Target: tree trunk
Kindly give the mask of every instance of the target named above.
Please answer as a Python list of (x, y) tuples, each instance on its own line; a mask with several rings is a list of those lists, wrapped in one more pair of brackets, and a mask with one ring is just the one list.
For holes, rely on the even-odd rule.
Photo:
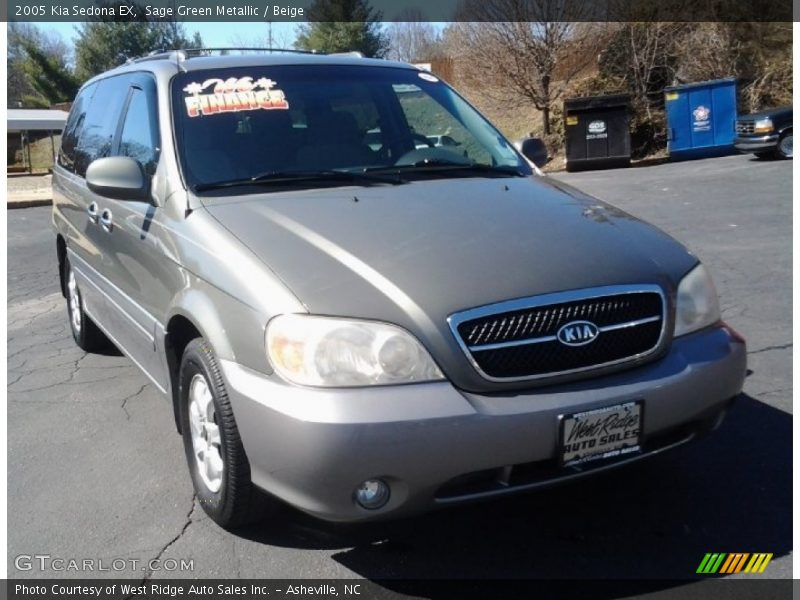
[(551, 133), (550, 118), (550, 107), (546, 107), (541, 109), (543, 121), (543, 131), (544, 135), (548, 135)]

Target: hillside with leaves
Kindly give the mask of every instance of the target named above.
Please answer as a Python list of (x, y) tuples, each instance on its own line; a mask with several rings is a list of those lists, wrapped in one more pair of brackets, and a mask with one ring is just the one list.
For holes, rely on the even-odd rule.
[[(547, 23), (531, 22), (510, 24), (456, 23), (446, 28), (441, 42), (442, 50), (456, 62), (451, 82), (459, 88), (512, 138), (531, 134), (544, 137), (554, 154), (563, 148), (563, 99), (617, 93), (631, 94), (633, 111), (632, 134), (634, 156), (644, 156), (663, 151), (666, 143), (663, 89), (667, 86), (731, 77), (737, 80), (739, 113), (792, 104), (792, 28), (790, 23), (676, 23), (654, 22), (582, 23), (567, 35), (555, 36)], [(505, 35), (499, 35), (501, 26), (507, 30)], [(514, 3), (524, 0), (505, 0)]]

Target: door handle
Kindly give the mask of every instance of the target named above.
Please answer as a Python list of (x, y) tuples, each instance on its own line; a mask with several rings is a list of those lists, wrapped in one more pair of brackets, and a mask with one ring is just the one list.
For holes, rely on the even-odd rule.
[(113, 225), (112, 221), (113, 217), (112, 212), (108, 209), (104, 209), (101, 214), (99, 219), (101, 225), (106, 232), (111, 232)]
[(86, 209), (89, 221), (93, 223), (93, 224), (97, 224), (98, 220), (98, 206), (96, 202), (92, 202)]

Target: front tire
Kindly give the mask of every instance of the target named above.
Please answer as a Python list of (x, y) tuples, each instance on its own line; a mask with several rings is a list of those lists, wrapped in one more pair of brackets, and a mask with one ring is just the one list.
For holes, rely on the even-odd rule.
[(78, 346), (86, 352), (94, 352), (106, 348), (109, 344), (109, 340), (85, 312), (83, 299), (75, 274), (68, 259), (65, 258), (63, 264), (68, 316), (72, 336)]
[(184, 352), (179, 373), (179, 390), (181, 429), (187, 461), (198, 502), (209, 516), (223, 528), (229, 529), (252, 522), (263, 516), (266, 500), (252, 484), (249, 463), (243, 447), (219, 367), (209, 344), (202, 337), (189, 342)]
[(781, 135), (776, 148), (776, 153), (779, 158), (786, 159), (791, 159), (793, 156), (793, 133), (791, 130)]

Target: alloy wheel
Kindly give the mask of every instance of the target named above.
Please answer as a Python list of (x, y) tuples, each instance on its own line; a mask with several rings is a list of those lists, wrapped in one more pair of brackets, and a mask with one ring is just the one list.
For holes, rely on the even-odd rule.
[(199, 474), (203, 482), (210, 492), (217, 493), (221, 488), (224, 470), (224, 465), (221, 453), (221, 441), (219, 425), (217, 423), (215, 407), (212, 393), (204, 376), (200, 374), (195, 374), (191, 381), (189, 391), (189, 418), (193, 448)]
[(792, 158), (793, 154), (793, 135), (788, 135), (783, 137), (779, 143), (779, 150), (783, 156), (788, 158)]
[(69, 271), (68, 283), (69, 303), (71, 323), (76, 333), (80, 333), (82, 326), (82, 310), (80, 293), (78, 289), (74, 272), (71, 268)]

